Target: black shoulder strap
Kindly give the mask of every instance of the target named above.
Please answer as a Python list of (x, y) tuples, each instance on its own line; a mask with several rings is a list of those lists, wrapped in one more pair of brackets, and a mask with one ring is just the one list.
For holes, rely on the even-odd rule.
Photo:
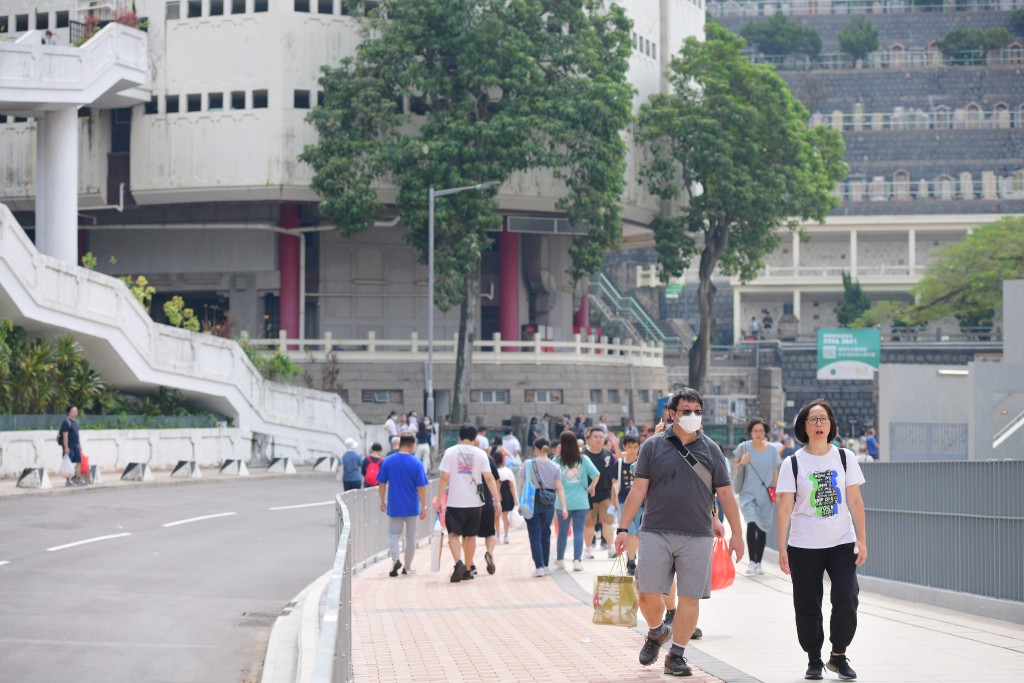
[(846, 458), (847, 449), (843, 448), (838, 448), (842, 465), (845, 474), (847, 468), (847, 456)]
[(666, 437), (683, 458), (691, 467), (708, 489), (714, 496), (714, 491), (711, 471), (702, 463), (697, 460), (674, 434)]

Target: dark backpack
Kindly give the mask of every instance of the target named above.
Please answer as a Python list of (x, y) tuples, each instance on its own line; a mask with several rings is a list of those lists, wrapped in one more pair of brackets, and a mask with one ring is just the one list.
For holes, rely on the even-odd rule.
[(368, 458), (367, 466), (365, 476), (365, 483), (369, 486), (378, 486), (378, 477), (382, 460), (375, 460), (371, 458)]
[[(798, 466), (795, 454), (793, 456), (789, 456), (794, 477), (794, 487), (798, 486), (799, 477), (798, 474)], [(838, 448), (843, 469), (845, 474), (847, 467), (847, 456), (846, 458), (847, 449), (843, 448)]]
[(63, 446), (64, 444), (63, 437), (64, 431), (60, 429), (57, 434), (57, 444)]

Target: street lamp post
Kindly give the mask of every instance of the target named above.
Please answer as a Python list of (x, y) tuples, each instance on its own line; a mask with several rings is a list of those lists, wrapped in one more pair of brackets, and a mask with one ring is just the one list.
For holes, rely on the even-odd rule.
[(434, 281), (435, 276), (434, 267), (434, 206), (435, 198), (465, 191), (486, 189), (496, 184), (495, 182), (483, 182), (475, 185), (439, 190), (429, 188), (428, 221), (428, 355), (426, 383), (426, 414), (432, 421), (436, 423), (433, 381), (434, 303), (434, 294), (435, 290)]

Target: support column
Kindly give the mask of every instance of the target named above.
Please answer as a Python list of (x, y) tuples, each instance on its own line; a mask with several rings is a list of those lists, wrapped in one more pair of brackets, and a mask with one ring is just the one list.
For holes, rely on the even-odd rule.
[[(507, 218), (505, 218), (505, 227), (498, 237), (499, 269), (499, 294), (498, 303), (499, 331), (503, 340), (519, 340), (519, 235), (508, 231), (507, 224)], [(503, 347), (502, 352), (517, 351), (518, 347)]]
[(801, 290), (795, 289), (792, 294), (793, 314), (798, 320), (797, 340), (800, 336), (800, 327), (802, 327), (803, 321), (801, 316), (802, 294)]
[[(576, 310), (573, 315), (573, 327), (584, 328), (589, 327), (589, 303), (588, 292), (584, 291), (582, 295), (579, 309)], [(581, 330), (581, 334), (586, 338), (586, 334)]]
[(792, 235), (792, 265), (794, 270), (793, 272), (794, 276), (799, 275), (800, 261), (800, 245), (801, 243), (799, 234), (795, 232)]
[(41, 113), (36, 119), (36, 157), (35, 180), (35, 241), (36, 247), (40, 253), (49, 254), (48, 238), (48, 224), (47, 209), (49, 202), (48, 191), (48, 173), (46, 159), (46, 120), (45, 113)]
[(851, 278), (856, 279), (858, 276), (858, 234), (857, 230), (850, 230), (850, 258), (849, 262), (850, 266), (850, 272)]
[[(299, 328), (299, 308), (301, 303), (299, 299), (300, 259), (300, 237), (291, 235), (279, 234), (280, 301), (279, 305), (280, 319), (280, 330), (287, 333), (288, 338), (293, 339), (301, 338), (301, 332)], [(281, 204), (279, 216), (279, 226), (285, 228), (296, 228), (300, 226), (298, 204)]]
[(908, 246), (909, 250), (908, 257), (908, 261), (909, 275), (912, 276), (916, 275), (917, 262), (916, 261), (916, 229), (910, 229), (908, 232)]
[[(78, 241), (77, 237), (78, 223), (77, 201), (78, 197), (77, 177), (78, 169), (78, 120), (76, 107), (48, 112), (44, 116), (43, 154), (44, 158), (43, 174), (36, 184), (45, 185), (43, 192), (47, 202), (44, 211), (46, 223), (37, 227), (37, 242), (41, 242), (45, 248), (42, 252), (70, 264), (77, 263)], [(41, 241), (38, 233), (39, 229), (46, 232)]]
[(741, 315), (741, 293), (738, 287), (733, 287), (733, 314), (732, 318), (733, 330), (733, 344), (738, 343), (741, 339), (741, 327), (743, 323)]

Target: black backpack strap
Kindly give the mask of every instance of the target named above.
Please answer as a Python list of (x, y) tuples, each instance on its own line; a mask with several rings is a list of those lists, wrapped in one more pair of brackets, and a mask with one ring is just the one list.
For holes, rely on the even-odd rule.
[(843, 448), (838, 448), (842, 465), (845, 474), (847, 468), (847, 456), (846, 458), (847, 449)]
[[(794, 487), (798, 486), (798, 466), (795, 454), (789, 456), (794, 477)], [(843, 448), (838, 448), (839, 453), (843, 469), (845, 474), (847, 468), (847, 449)]]

